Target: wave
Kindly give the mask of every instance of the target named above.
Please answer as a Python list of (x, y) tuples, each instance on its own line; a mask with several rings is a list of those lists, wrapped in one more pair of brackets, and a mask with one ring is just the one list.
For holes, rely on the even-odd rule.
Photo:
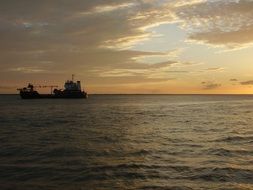
[(216, 182), (229, 182), (244, 183), (253, 184), (253, 170), (236, 168), (228, 167), (224, 168), (202, 168), (203, 171), (198, 171), (201, 173), (192, 176), (186, 179), (196, 180), (200, 180)]
[(230, 137), (220, 138), (222, 139), (217, 139), (216, 142), (236, 142), (240, 141), (238, 142), (243, 141), (252, 142), (253, 140), (253, 136), (228, 136)]
[(138, 188), (141, 190), (193, 190), (192, 188), (184, 186), (157, 186), (151, 185), (153, 186), (146, 186)]
[(253, 155), (253, 151), (251, 150), (239, 149), (235, 149), (231, 150), (233, 149), (219, 148), (211, 148), (207, 150), (206, 151), (208, 155), (214, 155), (218, 156), (227, 157), (236, 156), (234, 157), (241, 156), (251, 156)]

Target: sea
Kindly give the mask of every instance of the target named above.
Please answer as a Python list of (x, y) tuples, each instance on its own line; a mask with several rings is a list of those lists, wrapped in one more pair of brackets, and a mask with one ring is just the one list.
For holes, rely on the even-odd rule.
[(249, 95), (90, 95), (88, 99), (50, 99), (22, 100), (18, 95), (0, 95), (0, 190), (115, 190), (135, 190), (207, 190), (211, 189), (224, 190), (253, 190), (253, 96)]

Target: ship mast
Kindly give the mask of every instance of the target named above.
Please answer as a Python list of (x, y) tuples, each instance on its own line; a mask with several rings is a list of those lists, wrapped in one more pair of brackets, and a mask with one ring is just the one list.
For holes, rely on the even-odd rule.
[(74, 74), (72, 74), (72, 80), (74, 83)]

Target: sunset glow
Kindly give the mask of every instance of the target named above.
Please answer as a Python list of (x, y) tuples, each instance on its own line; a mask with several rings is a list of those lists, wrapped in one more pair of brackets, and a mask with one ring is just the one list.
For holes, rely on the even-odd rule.
[(182, 94), (253, 94), (253, 66), (252, 62), (253, 46), (253, 0), (157, 0), (119, 0), (65, 1), (53, 1), (49, 0), (39, 1), (30, 0), (26, 1), (0, 1), (0, 78), (1, 82), (0, 93), (16, 93), (16, 88), (24, 86), (29, 82), (36, 84), (49, 84), (61, 86), (74, 73), (84, 84), (89, 93), (113, 93)]

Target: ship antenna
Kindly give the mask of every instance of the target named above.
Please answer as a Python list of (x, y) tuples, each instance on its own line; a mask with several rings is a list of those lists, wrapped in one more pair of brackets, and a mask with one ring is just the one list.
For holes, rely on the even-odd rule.
[(74, 74), (72, 74), (72, 81), (74, 81)]

